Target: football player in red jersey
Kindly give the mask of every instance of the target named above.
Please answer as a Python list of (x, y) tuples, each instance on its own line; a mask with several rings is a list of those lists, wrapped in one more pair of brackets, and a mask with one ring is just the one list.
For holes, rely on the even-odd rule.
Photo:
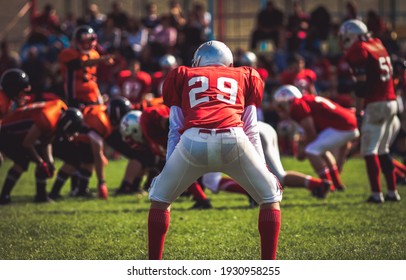
[(97, 65), (102, 62), (112, 64), (114, 61), (112, 55), (100, 55), (98, 51), (95, 49), (97, 45), (97, 36), (94, 30), (90, 26), (82, 25), (76, 28), (74, 32), (72, 46), (61, 51), (59, 55), (59, 61), (61, 65), (62, 74), (64, 79), (67, 106), (72, 106), (80, 108), (92, 104), (99, 104), (103, 103), (103, 99), (99, 90), (96, 77)]
[(161, 173), (153, 180), (149, 194), (151, 204), (148, 220), (148, 245), (149, 259), (162, 259), (164, 243), (170, 220), (170, 205), (198, 178), (208, 172), (224, 172), (237, 181), (260, 206), (258, 225), (261, 241), (261, 259), (276, 259), (277, 247), (281, 221), (280, 204), (282, 197), (282, 188), (276, 178), (267, 168), (258, 132), (257, 119), (257, 107), (261, 105), (264, 86), (261, 78), (255, 69), (248, 67), (233, 67), (233, 55), (230, 50), (224, 43), (213, 40), (203, 44), (196, 50), (191, 67), (181, 66), (170, 72), (163, 85), (164, 102), (170, 109), (169, 121), (170, 125), (166, 157), (167, 161)]
[(277, 89), (274, 96), (278, 113), (282, 119), (289, 118), (296, 122), (303, 128), (305, 135), (305, 152), (314, 170), (321, 178), (333, 181), (334, 189), (341, 190), (345, 188), (342, 182), (334, 155), (333, 156), (332, 151), (342, 147), (359, 136), (356, 119), (354, 112), (320, 96), (310, 95), (302, 95), (298, 88), (291, 85), (286, 85)]
[(301, 55), (297, 54), (293, 54), (290, 59), (289, 68), (280, 74), (280, 80), (281, 84), (286, 85), (288, 84), (296, 86), (303, 94), (310, 94), (317, 95), (315, 84), (317, 77), (316, 73), (312, 70), (308, 68), (305, 68), (305, 59)]
[(165, 54), (167, 55), (162, 56), (159, 60), (160, 71), (157, 71), (153, 73), (152, 78), (152, 94), (153, 92), (154, 97), (162, 97), (162, 89), (163, 83), (167, 75), (170, 71), (178, 66), (178, 63), (176, 57), (170, 54)]
[(146, 72), (141, 70), (141, 66), (140, 61), (134, 60), (129, 62), (128, 70), (123, 70), (118, 73), (118, 78), (117, 82), (119, 86), (120, 90), (122, 96), (128, 99), (134, 105), (143, 101), (146, 95), (151, 92), (151, 87), (152, 79), (150, 74)]
[[(397, 122), (397, 104), (392, 75), (392, 65), (390, 57), (387, 51), (380, 40), (371, 36), (365, 24), (359, 20), (348, 20), (341, 24), (339, 31), (340, 44), (345, 52), (345, 58), (351, 67), (353, 75), (356, 81), (354, 90), (356, 97), (356, 114), (360, 124), (362, 118), (361, 135), (361, 153), (365, 159), (367, 171), (371, 189), (371, 195), (367, 201), (377, 203), (381, 203), (385, 201), (398, 201), (400, 198), (396, 186), (396, 178), (392, 159), (389, 153), (389, 146), (394, 134), (399, 133), (395, 128)], [(384, 175), (386, 180), (388, 191), (384, 199), (380, 178), (381, 171)]]
[(3, 119), (0, 135), (0, 150), (14, 162), (13, 166), (9, 170), (4, 182), (0, 197), (0, 204), (7, 204), (11, 202), (10, 193), (23, 172), (27, 170), (31, 160), (36, 163), (35, 175), (36, 181), (36, 191), (35, 202), (45, 202), (49, 200), (46, 194), (46, 179), (52, 177), (54, 172), (52, 150), (50, 144), (55, 136), (71, 139), (79, 130), (83, 122), (83, 117), (79, 110), (72, 108), (68, 109), (65, 103), (59, 100), (39, 102), (32, 103), (18, 109)]

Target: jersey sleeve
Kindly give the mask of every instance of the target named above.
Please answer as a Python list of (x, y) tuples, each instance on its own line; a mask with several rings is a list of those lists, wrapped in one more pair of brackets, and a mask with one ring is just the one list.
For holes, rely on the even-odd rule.
[(181, 107), (181, 96), (182, 92), (178, 92), (177, 89), (177, 85), (180, 83), (179, 78), (182, 78), (179, 74), (181, 71), (181, 67), (176, 68), (169, 72), (163, 84), (163, 89), (162, 87), (164, 103), (167, 107), (176, 106)]
[(247, 82), (249, 88), (248, 93), (248, 95), (246, 95), (245, 106), (246, 107), (253, 105), (258, 108), (260, 108), (262, 103), (263, 94), (264, 88), (264, 83), (261, 77), (258, 72), (254, 69), (249, 67), (243, 67), (246, 68), (249, 72), (250, 70), (250, 74)]

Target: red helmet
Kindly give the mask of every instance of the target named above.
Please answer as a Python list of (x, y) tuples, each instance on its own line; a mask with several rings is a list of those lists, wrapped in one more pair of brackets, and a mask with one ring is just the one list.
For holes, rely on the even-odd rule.
[(76, 28), (73, 35), (73, 38), (77, 47), (82, 51), (86, 52), (90, 50), (95, 48), (97, 44), (97, 35), (93, 29), (93, 28), (87, 25), (81, 25)]

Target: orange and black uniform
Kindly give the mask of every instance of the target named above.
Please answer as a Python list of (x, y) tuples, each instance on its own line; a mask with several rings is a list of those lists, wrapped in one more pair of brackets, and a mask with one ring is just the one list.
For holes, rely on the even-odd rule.
[(4, 118), (10, 111), (11, 104), (12, 102), (8, 96), (3, 92), (5, 91), (0, 90), (0, 120)]
[(61, 65), (62, 72), (64, 79), (64, 83), (66, 99), (68, 105), (77, 107), (81, 104), (85, 105), (96, 104), (100, 103), (100, 92), (97, 83), (96, 73), (97, 71), (97, 66), (86, 67), (81, 64), (90, 59), (99, 59), (100, 57), (99, 53), (95, 50), (91, 50), (87, 53), (83, 53), (79, 50), (75, 48), (68, 48), (61, 51), (59, 55), (59, 61)]
[(21, 107), (6, 116), (2, 121), (2, 125), (0, 133), (0, 150), (11, 159), (26, 170), (31, 159), (29, 154), (22, 149), (22, 144), (30, 128), (35, 124), (41, 131), (41, 136), (40, 140), (44, 140), (42, 144), (49, 144), (55, 134), (59, 118), (63, 111), (67, 109), (66, 104), (60, 100), (54, 100), (52, 101), (39, 102), (28, 104), (27, 106)]

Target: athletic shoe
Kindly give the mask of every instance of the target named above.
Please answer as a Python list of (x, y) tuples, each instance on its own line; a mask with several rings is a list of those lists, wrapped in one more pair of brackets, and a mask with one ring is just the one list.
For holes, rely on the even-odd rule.
[(250, 196), (248, 196), (249, 200), (249, 208), (256, 208), (258, 205), (258, 203)]
[(78, 197), (93, 198), (93, 194), (90, 192), (89, 188), (87, 188), (83, 190), (79, 190), (79, 188), (77, 188), (73, 190), (70, 195), (72, 196), (70, 197)]
[(383, 197), (376, 198), (378, 197), (371, 195), (367, 200), (366, 202), (371, 203), (378, 203), (376, 204), (384, 203), (384, 201), (385, 201)]
[(331, 191), (331, 187), (335, 188), (334, 187), (331, 183), (331, 182), (327, 180), (323, 180), (323, 185), (321, 186), (316, 187), (311, 190), (312, 195), (315, 197), (323, 199), (326, 197), (328, 192)]
[(345, 185), (341, 185), (337, 187), (334, 188), (338, 191), (345, 191), (346, 187)]
[(51, 192), (52, 193), (49, 193), (48, 197), (53, 200), (55, 201), (58, 200), (62, 199), (62, 196), (59, 194), (55, 194)]
[(210, 199), (206, 199), (204, 200), (200, 200), (196, 201), (196, 203), (189, 209), (199, 209), (197, 210), (204, 209), (211, 209), (212, 207)]
[(105, 184), (101, 184), (98, 188), (98, 197), (103, 199), (106, 200), (108, 199), (108, 190), (106, 185)]
[(9, 195), (5, 195), (5, 196), (0, 197), (0, 205), (6, 205), (11, 203), (11, 199)]
[(40, 195), (42, 196), (36, 195), (34, 199), (34, 202), (37, 203), (52, 203), (55, 201), (53, 200), (47, 196)]
[(386, 194), (385, 199), (385, 201), (392, 201), (396, 202), (401, 200), (401, 198), (397, 191), (395, 192), (394, 192)]
[(132, 191), (128, 188), (118, 188), (115, 192), (115, 196), (122, 195), (128, 195), (132, 194)]

